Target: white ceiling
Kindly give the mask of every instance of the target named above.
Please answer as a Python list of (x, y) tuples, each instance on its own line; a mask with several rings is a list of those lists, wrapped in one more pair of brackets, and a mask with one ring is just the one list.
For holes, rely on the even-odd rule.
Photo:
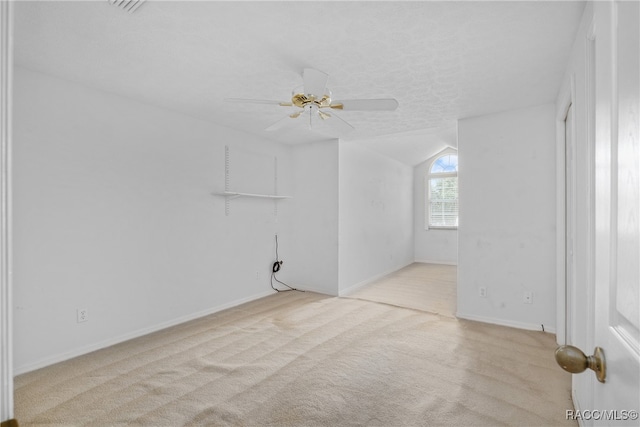
[(289, 143), (298, 143), (325, 138), (304, 127), (266, 133), (264, 129), (289, 113), (288, 107), (227, 103), (222, 99), (229, 97), (289, 100), (292, 89), (302, 84), (301, 72), (306, 66), (327, 72), (334, 99), (395, 97), (401, 106), (394, 112), (340, 112), (340, 116), (357, 129), (340, 139), (359, 143), (414, 166), (447, 146), (456, 146), (456, 119), (554, 102), (583, 9), (584, 2), (355, 2), (288, 2), (148, 1), (131, 15), (104, 0), (79, 2), (38, 1), (18, 2), (15, 6), (15, 60), (17, 65), (196, 117)]

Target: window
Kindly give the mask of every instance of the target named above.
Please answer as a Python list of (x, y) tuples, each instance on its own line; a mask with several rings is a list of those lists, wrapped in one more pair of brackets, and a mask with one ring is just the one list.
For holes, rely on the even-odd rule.
[(458, 225), (458, 156), (455, 154), (446, 154), (437, 158), (432, 164), (426, 178), (426, 187), (425, 228), (443, 228), (456, 229)]

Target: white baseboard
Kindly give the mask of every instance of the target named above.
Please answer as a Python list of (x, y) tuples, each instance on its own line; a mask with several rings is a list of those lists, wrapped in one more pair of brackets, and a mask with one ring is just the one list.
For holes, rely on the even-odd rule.
[[(511, 327), (521, 329), (527, 330), (538, 331), (542, 332), (542, 325), (538, 324), (534, 324), (509, 320), (503, 319), (499, 319), (476, 315), (457, 312), (456, 317), (463, 319), (498, 325)], [(554, 327), (544, 326), (544, 332), (549, 333), (555, 334), (556, 331)]]
[(177, 325), (183, 323), (228, 309), (242, 304), (272, 295), (274, 291), (270, 290), (244, 298), (243, 298), (205, 310), (190, 314), (146, 328), (141, 329), (112, 338), (93, 344), (81, 347), (70, 351), (47, 357), (38, 361), (14, 368), (14, 375), (22, 374), (83, 355), (88, 353), (108, 347)]
[(410, 262), (406, 264), (379, 274), (371, 277), (365, 280), (350, 286), (343, 290), (339, 290), (339, 296), (345, 296), (350, 294), (354, 292), (360, 288), (378, 280), (399, 270), (413, 263), (414, 262)]
[(419, 263), (433, 264), (452, 265), (457, 266), (457, 261), (450, 261), (436, 260), (416, 259), (413, 261)]

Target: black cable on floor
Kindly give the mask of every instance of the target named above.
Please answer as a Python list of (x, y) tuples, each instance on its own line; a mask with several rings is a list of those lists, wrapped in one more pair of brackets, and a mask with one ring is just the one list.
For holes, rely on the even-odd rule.
[[(276, 274), (280, 269), (284, 261), (279, 260), (278, 247), (278, 237), (279, 236), (275, 235), (275, 244), (276, 260), (272, 266), (271, 281), (270, 281), (272, 289), (277, 292), (281, 292), (296, 291), (303, 292), (305, 291), (294, 288), (287, 284), (279, 280), (276, 276)], [(279, 289), (274, 286), (274, 279), (278, 283), (287, 287), (289, 289)]]

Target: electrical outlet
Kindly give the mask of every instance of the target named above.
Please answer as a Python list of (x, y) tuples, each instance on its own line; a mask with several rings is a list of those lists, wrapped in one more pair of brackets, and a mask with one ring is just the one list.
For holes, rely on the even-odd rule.
[(88, 321), (88, 310), (86, 309), (77, 309), (77, 323), (85, 322)]
[(479, 287), (478, 289), (480, 297), (485, 298), (487, 297), (487, 288), (485, 287)]
[(532, 292), (525, 292), (524, 295), (523, 302), (526, 304), (531, 304), (533, 303), (532, 298)]

